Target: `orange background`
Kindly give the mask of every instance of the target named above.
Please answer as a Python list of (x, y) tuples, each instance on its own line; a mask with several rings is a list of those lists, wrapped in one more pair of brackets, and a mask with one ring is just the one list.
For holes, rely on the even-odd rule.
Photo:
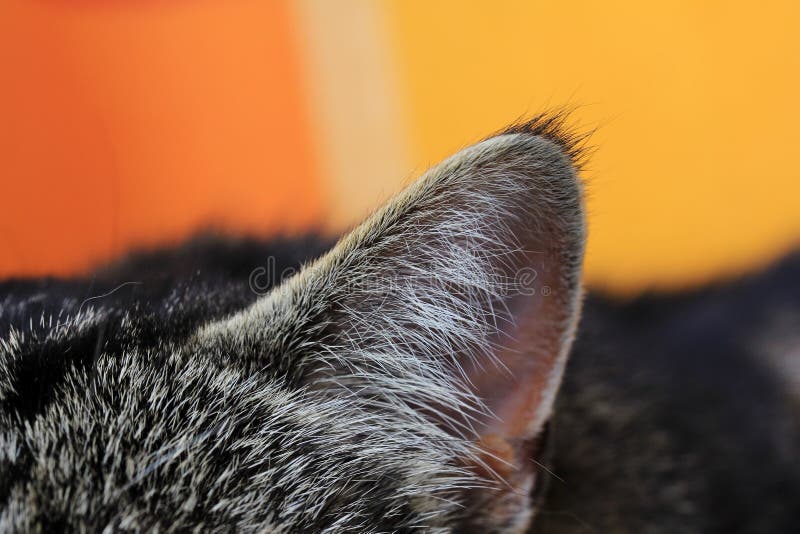
[(425, 166), (523, 114), (564, 105), (575, 106), (574, 121), (588, 129), (598, 128), (591, 141), (597, 148), (586, 175), (589, 182), (590, 237), (586, 271), (590, 283), (623, 292), (681, 286), (752, 269), (798, 245), (800, 234), (800, 172), (794, 162), (800, 109), (800, 9), (795, 2), (671, 2), (661, 6), (631, 2), (472, 2), (275, 0), (79, 2), (0, 0), (0, 275), (76, 273), (135, 246), (174, 241), (207, 226), (265, 234), (318, 227), (340, 232)]

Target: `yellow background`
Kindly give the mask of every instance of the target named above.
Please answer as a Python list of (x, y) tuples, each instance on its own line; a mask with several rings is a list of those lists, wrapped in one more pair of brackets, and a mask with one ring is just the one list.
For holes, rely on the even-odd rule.
[(800, 115), (800, 3), (794, 2), (507, 2), (480, 2), (392, 2), (389, 19), (408, 89), (404, 103), (411, 117), (414, 160), (433, 162), (466, 141), (497, 128), (515, 116), (547, 106), (575, 105), (577, 123), (597, 130), (590, 142), (597, 148), (588, 167), (590, 226), (587, 267), (590, 282), (621, 288), (672, 285), (735, 272), (778, 253), (800, 237), (800, 172), (797, 162)]
[(622, 292), (683, 286), (756, 268), (800, 244), (800, 172), (795, 162), (800, 105), (800, 6), (795, 2), (522, 2), (319, 0), (152, 2), (35, 2), (7, 0), (0, 9), (0, 275), (72, 274), (138, 246), (176, 240), (210, 224), (238, 232), (270, 233), (319, 227), (338, 233), (429, 164), (517, 118), (549, 108), (571, 107), (575, 125), (594, 132), (590, 143), (595, 149), (588, 167), (590, 234), (586, 270), (589, 283)]

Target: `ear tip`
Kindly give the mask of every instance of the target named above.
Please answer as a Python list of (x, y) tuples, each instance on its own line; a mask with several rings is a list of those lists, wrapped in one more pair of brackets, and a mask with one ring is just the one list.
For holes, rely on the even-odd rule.
[[(507, 138), (506, 149), (516, 154), (514, 166), (518, 166), (522, 162), (523, 174), (530, 179), (533, 222), (531, 226), (538, 228), (548, 223), (555, 239), (551, 242), (561, 250), (565, 269), (571, 273), (572, 282), (579, 284), (580, 270), (585, 249), (587, 231), (584, 186), (580, 173), (588, 157), (586, 142), (592, 132), (582, 133), (571, 124), (569, 111), (557, 111), (539, 114), (531, 118), (515, 122), (486, 140)], [(517, 159), (522, 154), (522, 160)]]
[(584, 184), (580, 174), (589, 156), (587, 142), (592, 132), (583, 133), (572, 124), (569, 111), (563, 110), (542, 113), (530, 118), (518, 120), (485, 140), (508, 138), (506, 148), (524, 156), (522, 160), (528, 168), (523, 174), (537, 178), (530, 184), (535, 188), (536, 208), (550, 214), (552, 220), (556, 220), (579, 241), (585, 241), (586, 218)]
[(558, 147), (562, 153), (568, 157), (574, 169), (579, 172), (589, 160), (590, 150), (587, 143), (593, 131), (582, 132), (575, 126), (571, 116), (571, 111), (566, 109), (546, 111), (529, 118), (521, 118), (495, 133), (491, 137), (514, 134), (522, 134), (527, 136), (536, 137), (549, 141)]

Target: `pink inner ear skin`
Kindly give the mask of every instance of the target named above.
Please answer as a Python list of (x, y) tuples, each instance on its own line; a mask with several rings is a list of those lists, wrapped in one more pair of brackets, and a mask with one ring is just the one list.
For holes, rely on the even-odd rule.
[[(549, 404), (558, 385), (560, 370), (559, 358), (565, 325), (563, 291), (559, 284), (559, 278), (553, 270), (538, 265), (539, 277), (531, 295), (518, 295), (511, 297), (506, 304), (514, 320), (500, 325), (501, 329), (495, 340), (497, 365), (488, 364), (481, 368), (475, 367), (468, 373), (474, 390), (496, 417), (487, 419), (479, 431), (481, 438), (488, 446), (501, 440), (507, 443), (509, 447), (520, 447), (521, 442), (534, 438), (546, 421), (550, 408)], [(544, 285), (552, 289), (552, 294), (544, 296), (541, 289)]]
[[(571, 327), (569, 318), (570, 298), (558, 266), (545, 266), (557, 255), (538, 254), (526, 256), (527, 265), (535, 265), (539, 275), (530, 295), (520, 294), (510, 297), (505, 303), (513, 322), (503, 321), (495, 339), (495, 359), (500, 363), (474, 367), (468, 372), (475, 392), (496, 417), (486, 417), (479, 429), (478, 445), (483, 452), (480, 465), (474, 467), (482, 477), (503, 480), (496, 493), (471, 493), (475, 508), (481, 510), (480, 518), (471, 531), (480, 531), (488, 526), (510, 532), (524, 532), (532, 519), (535, 507), (532, 497), (541, 483), (538, 476), (540, 462), (544, 461), (542, 454), (542, 432), (549, 415), (552, 401), (560, 381), (565, 333)], [(546, 297), (541, 290), (546, 285), (552, 290)]]

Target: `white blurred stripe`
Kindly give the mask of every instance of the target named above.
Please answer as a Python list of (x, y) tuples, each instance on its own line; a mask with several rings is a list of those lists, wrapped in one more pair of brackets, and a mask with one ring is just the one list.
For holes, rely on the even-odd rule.
[(410, 173), (407, 127), (400, 109), (396, 69), (391, 52), (381, 4), (371, 0), (299, 0), (293, 3), (300, 41), (299, 46), (305, 60), (305, 68), (313, 125), (322, 163), (322, 182), (327, 189), (322, 192), (330, 200), (329, 229), (339, 229), (359, 220), (396, 189)]

